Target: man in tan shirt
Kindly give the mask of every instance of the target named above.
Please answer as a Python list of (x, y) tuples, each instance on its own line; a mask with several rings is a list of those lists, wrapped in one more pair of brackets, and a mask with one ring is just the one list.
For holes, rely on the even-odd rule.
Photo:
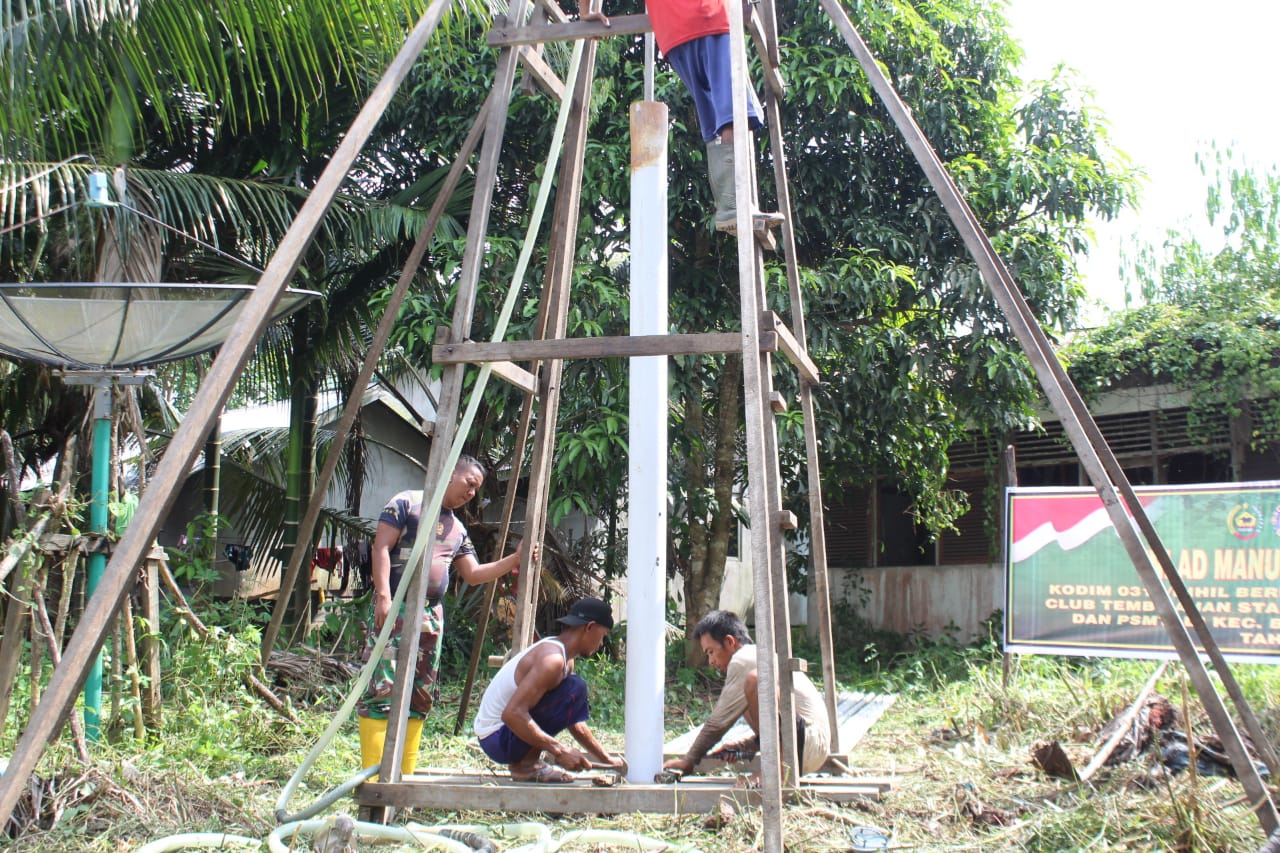
[[(756, 735), (745, 741), (727, 745), (711, 756), (731, 761), (747, 758), (759, 750), (759, 714), (757, 649), (741, 619), (732, 612), (716, 610), (707, 614), (693, 630), (693, 639), (700, 644), (710, 664), (725, 675), (725, 684), (709, 717), (685, 755), (665, 762), (664, 768), (687, 774), (693, 771), (704, 756), (742, 716)], [(803, 773), (813, 773), (821, 768), (829, 755), (830, 729), (825, 704), (816, 688), (805, 673), (792, 673), (793, 703), (796, 715), (797, 748)]]

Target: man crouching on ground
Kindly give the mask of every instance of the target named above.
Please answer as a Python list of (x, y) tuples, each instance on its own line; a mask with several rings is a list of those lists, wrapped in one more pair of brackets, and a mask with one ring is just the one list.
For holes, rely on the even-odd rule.
[(484, 693), (473, 725), (483, 751), (494, 761), (508, 766), (512, 780), (539, 783), (564, 783), (573, 781), (574, 776), (542, 760), (544, 752), (561, 767), (574, 772), (591, 768), (593, 760), (577, 749), (562, 744), (554, 737), (567, 728), (582, 747), (599, 762), (620, 769), (624, 762), (606, 752), (587, 726), (589, 711), (586, 682), (573, 671), (575, 658), (596, 653), (614, 622), (609, 606), (597, 598), (584, 598), (572, 606), (568, 614), (556, 620), (567, 627), (557, 636), (538, 641), (504, 664)]
[[(701, 647), (711, 665), (725, 676), (725, 683), (708, 719), (684, 757), (665, 761), (664, 768), (686, 774), (693, 772), (702, 758), (742, 716), (755, 734), (746, 740), (727, 745), (709, 756), (731, 762), (751, 759), (759, 750), (759, 705), (757, 649), (741, 619), (732, 612), (718, 610), (708, 613), (695, 627), (691, 636)], [(792, 676), (793, 705), (796, 716), (797, 750), (803, 774), (817, 772), (828, 758), (830, 738), (829, 719), (823, 699), (807, 675), (796, 671)]]

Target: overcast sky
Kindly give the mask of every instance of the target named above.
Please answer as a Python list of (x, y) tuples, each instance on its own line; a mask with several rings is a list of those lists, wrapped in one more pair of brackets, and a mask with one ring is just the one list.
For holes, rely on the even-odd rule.
[(1117, 274), (1120, 248), (1133, 234), (1154, 242), (1170, 227), (1202, 220), (1206, 183), (1193, 156), (1214, 140), (1245, 155), (1250, 162), (1272, 165), (1280, 161), (1280, 115), (1277, 111), (1277, 41), (1280, 37), (1280, 4), (1258, 0), (1223, 0), (1193, 4), (1184, 0), (1076, 0), (1067, 4), (1041, 0), (1010, 0), (1006, 14), (1026, 53), (1022, 73), (1027, 80), (1046, 76), (1059, 61), (1076, 69), (1095, 94), (1095, 101), (1110, 121), (1112, 141), (1148, 173), (1139, 212), (1099, 226), (1099, 245), (1086, 271), (1089, 292), (1108, 305), (1121, 306), (1124, 296)]

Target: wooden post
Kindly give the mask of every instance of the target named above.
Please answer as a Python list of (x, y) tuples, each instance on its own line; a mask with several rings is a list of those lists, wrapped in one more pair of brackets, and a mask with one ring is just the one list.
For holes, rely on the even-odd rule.
[(167, 563), (167, 555), (164, 549), (156, 543), (151, 549), (144, 562), (141, 585), (142, 611), (148, 627), (142, 642), (142, 665), (147, 676), (147, 683), (142, 696), (141, 716), (148, 730), (154, 733), (160, 732), (163, 722), (163, 708), (161, 700), (160, 629), (160, 605), (159, 580), (161, 567)]
[[(753, 227), (754, 196), (753, 157), (744, 92), (748, 83), (742, 10), (737, 2), (726, 3), (729, 18), (734, 130), (737, 247), (742, 345), (745, 421), (748, 468), (748, 502), (752, 524), (750, 530), (756, 613), (757, 666), (759, 690), (763, 841), (765, 853), (783, 853), (781, 760), (795, 766), (794, 710), (786, 717), (787, 725), (779, 727), (779, 710), (792, 708), (789, 673), (780, 680), (778, 670), (791, 656), (778, 654), (780, 649), (789, 649), (791, 641), (778, 630), (774, 609), (782, 607), (781, 624), (786, 625), (785, 565), (780, 536), (771, 522), (779, 508), (776, 451), (775, 427), (769, 405), (771, 359), (760, 347), (762, 277), (757, 270), (760, 260)], [(777, 583), (782, 581), (783, 601), (777, 601)], [(769, 452), (774, 451), (772, 468), (768, 462)], [(786, 740), (786, 730), (790, 730), (790, 744)]]
[[(837, 711), (838, 691), (835, 671), (828, 561), (825, 543), (825, 524), (816, 417), (811, 384), (802, 377), (798, 381), (806, 450), (807, 482), (810, 516), (810, 568), (814, 572), (810, 603), (817, 605), (817, 636), (821, 653), (824, 696), (829, 720), (831, 753), (839, 752), (839, 737)], [(779, 211), (784, 214), (781, 248), (785, 258), (791, 314), (791, 329), (803, 350), (808, 354), (803, 296), (796, 261), (795, 239), (779, 97), (772, 87), (765, 87), (766, 112), (773, 117), (768, 125)], [(764, 28), (768, 36), (768, 56), (764, 59), (776, 66), (779, 60), (776, 38), (776, 18), (773, 0), (765, 0), (762, 7)]]
[(16, 561), (17, 568), (10, 574), (5, 583), (6, 600), (3, 637), (0, 641), (0, 731), (4, 730), (16, 675), (20, 662), (26, 625), (30, 608), (26, 575), (21, 561)]
[[(547, 316), (546, 339), (563, 339), (566, 333), (581, 197), (581, 180), (597, 47), (595, 41), (588, 41), (584, 46), (576, 84), (572, 93), (571, 112), (557, 179), (556, 205), (550, 232), (552, 236), (543, 294)], [(558, 417), (563, 360), (554, 358), (541, 367), (539, 378), (539, 412), (534, 432), (533, 451), (529, 472), (530, 487), (526, 502), (525, 536), (532, 542), (543, 542)], [(536, 571), (531, 571), (531, 548), (523, 552), (518, 587), (516, 620), (513, 629), (513, 649), (522, 649), (531, 642), (540, 579)]]
[[(490, 109), (486, 118), (482, 149), (476, 172), (474, 193), (451, 330), (451, 340), (460, 341), (470, 337), (488, 220), (507, 117), (507, 110)], [(384, 782), (398, 782), (412, 688), (411, 672), (417, 657), (428, 571), (420, 570), (414, 574), (404, 600), (404, 620), (400, 634), (396, 668), (397, 675), (391, 697), (379, 779)], [(450, 365), (444, 371), (436, 421), (424, 484), (423, 514), (430, 510), (427, 497), (448, 474), (445, 463), (453, 444), (461, 402), (464, 365)], [(493, 90), (500, 101), (506, 104), (513, 87), (519, 49), (506, 48), (500, 53)], [(511, 21), (522, 21), (528, 5), (527, 0), (517, 0), (509, 6)], [(375, 821), (389, 819), (390, 812), (380, 809), (370, 809), (368, 818)]]
[[(373, 376), (408, 290), (417, 273), (445, 208), (464, 172), (467, 163), (478, 141), (495, 98), (492, 92), (480, 110), (436, 197), (393, 291), (388, 299), (377, 329), (370, 343), (333, 434), (325, 460), (317, 477), (312, 497), (299, 526), (299, 535), (304, 542), (310, 540), (322, 509), (324, 498), (343, 449), (363, 402), (363, 391)], [(271, 619), (262, 641), (261, 662), (266, 665), (281, 629), (288, 602), (286, 596), (278, 596)], [(296, 548), (291, 550), (289, 562), (282, 576), (281, 589), (292, 589), (296, 583), (306, 551)]]
[[(1016, 450), (1013, 444), (1009, 444), (1002, 453), (1003, 458), (1001, 492), (1001, 510), (1004, 506), (1006, 489), (1017, 486)], [(1014, 657), (1005, 651), (1002, 655), (1002, 688), (1007, 690), (1011, 679)], [(1004, 556), (1004, 564), (1008, 564), (1008, 556), (1007, 551), (1010, 538), (1010, 532), (1007, 528), (1007, 519), (1006, 514), (1002, 512), (1001, 517), (1006, 520), (1001, 523), (1002, 536), (1001, 549)], [(1006, 612), (1005, 616), (1007, 633), (1007, 620), (1010, 615)]]

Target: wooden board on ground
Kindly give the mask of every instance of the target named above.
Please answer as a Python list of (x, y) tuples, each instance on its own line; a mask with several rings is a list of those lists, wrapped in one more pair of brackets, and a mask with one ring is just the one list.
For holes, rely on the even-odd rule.
[[(527, 812), (615, 814), (633, 812), (673, 814), (704, 814), (716, 809), (722, 798), (742, 806), (760, 804), (760, 790), (740, 787), (732, 777), (691, 777), (676, 784), (634, 784), (625, 782), (611, 787), (597, 787), (585, 775), (573, 783), (556, 785), (514, 782), (504, 775), (431, 770), (410, 776), (397, 783), (366, 783), (355, 790), (355, 799), (360, 806)], [(806, 777), (798, 789), (785, 789), (787, 799), (811, 797), (831, 802), (877, 800), (890, 783), (884, 778), (858, 779), (822, 777)]]
[[(848, 753), (858, 743), (871, 727), (896, 700), (895, 695), (855, 692), (841, 693), (837, 705), (837, 714), (840, 749), (831, 756), (845, 766), (849, 765)], [(682, 757), (699, 733), (700, 725), (664, 745), (664, 759)], [(748, 738), (752, 733), (748, 725), (740, 719), (734, 726), (730, 728), (711, 751), (719, 748), (723, 745)], [(726, 766), (724, 762), (705, 758), (699, 764), (697, 769), (701, 773), (713, 772)], [(737, 766), (744, 769), (759, 767), (751, 762)], [(829, 764), (824, 770), (839, 772), (838, 768)]]

